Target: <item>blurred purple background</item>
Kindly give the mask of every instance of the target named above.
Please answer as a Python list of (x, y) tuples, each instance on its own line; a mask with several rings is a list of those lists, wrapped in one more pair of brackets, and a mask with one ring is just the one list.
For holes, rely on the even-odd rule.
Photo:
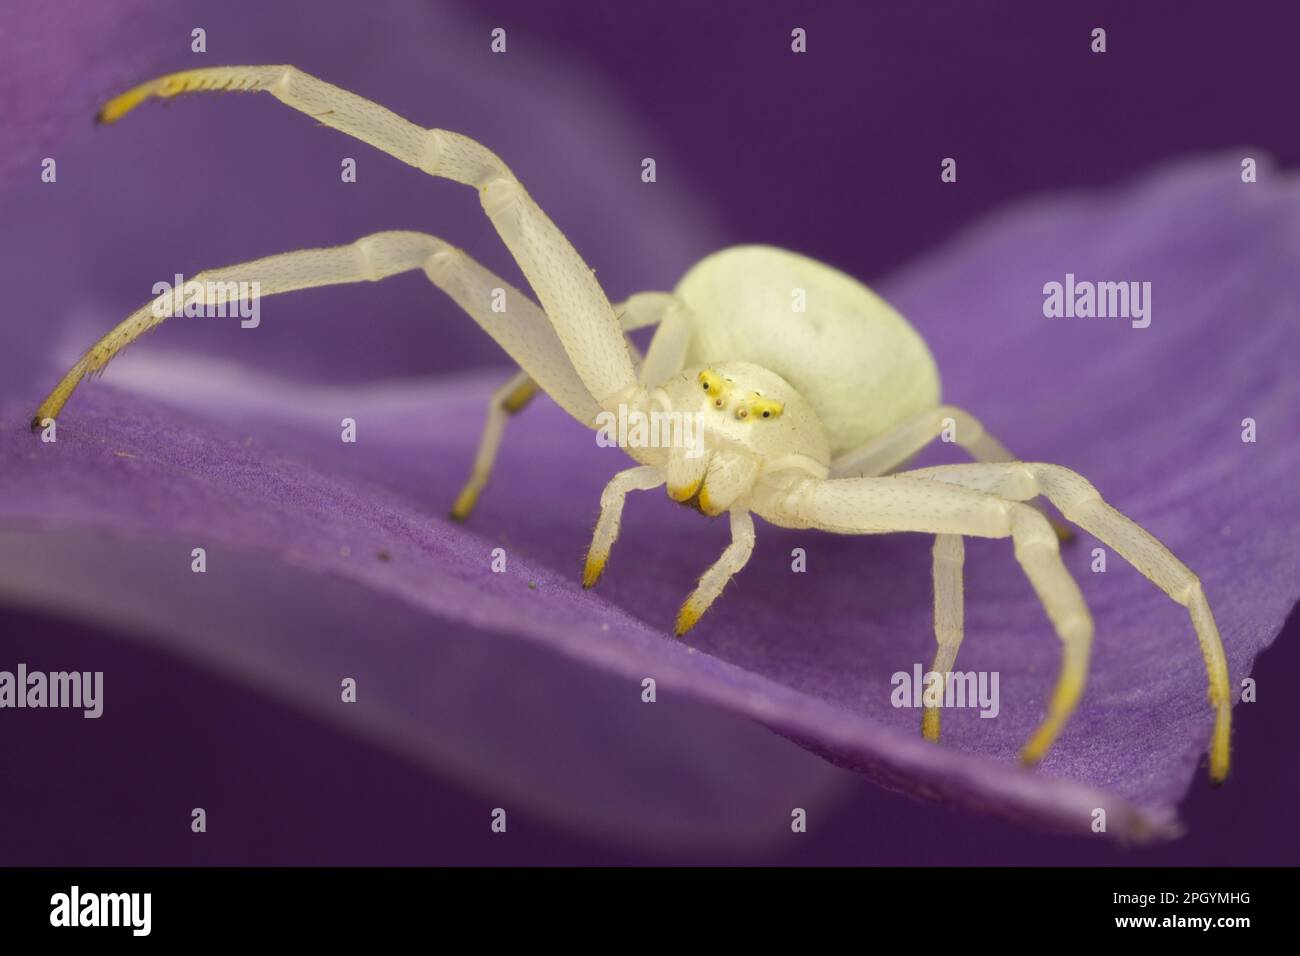
[[(798, 249), (872, 282), (1018, 197), (1120, 182), (1169, 158), (1241, 146), (1293, 169), (1300, 157), (1291, 75), (1297, 19), (1292, 4), (1094, 3), (1073, 11), (1039, 3), (865, 4), (645, 4), (502, 2), (471, 7), (376, 4), (367, 13), (326, 10), (333, 5), (172, 4), (166, 17), (137, 2), (88, 33), (84, 54), (63, 64), (119, 85), (190, 64), (188, 28), (209, 29), (209, 62), (291, 62), (421, 121), (471, 133), (501, 152), (576, 242), (612, 294), (671, 286), (689, 264), (720, 245), (756, 240)], [(702, 859), (682, 851), (654, 852), (516, 811), (507, 843), (477, 825), (451, 835), (430, 818), (478, 818), (483, 800), (456, 783), (175, 658), (71, 621), (0, 610), (7, 661), (33, 653), (86, 670), (112, 665), (117, 686), (151, 687), (150, 695), (118, 698), (87, 749), (79, 721), (29, 720), (21, 745), (2, 737), (6, 767), (21, 767), (20, 753), (45, 754), (43, 779), (9, 781), (0, 863), (653, 862)], [(507, 262), (482, 216), (455, 188), (396, 166), (364, 147), (329, 142), (323, 159), (320, 133), (267, 98), (208, 98), (143, 111), (109, 135), (90, 128), (90, 88), (35, 81), (59, 76), (55, 50), (92, 5), (7, 9), (31, 56), (5, 68), (5, 82), (28, 91), (5, 121), (42, 111), (86, 117), (85, 127), (40, 129), (38, 142), (5, 141), (13, 173), (21, 155), (58, 155), (67, 182), (52, 208), (29, 179), (4, 185), (4, 212), (37, 226), (18, 237), (4, 224), (9, 315), (46, 315), (50, 291), (69, 285), (63, 326), (26, 329), (5, 321), (6, 396), (49, 386), (51, 341), (74, 353), (113, 316), (135, 307), (160, 268), (186, 272), (297, 247), (342, 242), (381, 228), (428, 228), (504, 271)], [(1177, 843), (1139, 851), (1037, 834), (979, 817), (917, 804), (836, 770), (838, 796), (808, 834), (727, 859), (798, 863), (1294, 864), (1300, 861), (1293, 809), (1300, 804), (1300, 749), (1279, 694), (1238, 710), (1236, 772), (1218, 793), (1198, 775), (1183, 813), (1190, 834)], [(368, 379), (500, 363), (497, 351), (469, 322), (429, 327), (412, 304), (430, 298), (417, 276), (287, 298), (248, 364), (310, 380)], [(583, 177), (582, 100), (623, 123), (600, 161), (627, 171), (626, 181)], [(158, 820), (196, 792), (224, 821), (220, 839), (178, 842)], [(459, 53), (464, 86), (429, 84), (422, 58), (437, 58), (455, 20), (455, 43), (477, 35), (482, 45)], [(1300, 664), (1300, 619), (1296, 616), (1256, 669), (1282, 675)], [(184, 348), (235, 355), (239, 336), (213, 323), (186, 334)], [(360, 159), (357, 189), (303, 173), (346, 154)], [(121, 171), (111, 192), (75, 183), (92, 141), (97, 163)], [(305, 324), (316, 340), (348, 343), (350, 362), (341, 374), (335, 351), (301, 348)], [(657, 157), (659, 187), (649, 195), (636, 178), (641, 156)], [(567, 104), (567, 121), (524, 107), (524, 94)], [(508, 29), (510, 54), (491, 59), (486, 34), (495, 25)], [(958, 186), (940, 188), (937, 162), (947, 155), (959, 160)], [(575, 693), (602, 694), (601, 678), (574, 669)], [(399, 47), (369, 42), (392, 33), (371, 24), (404, 20)], [(788, 55), (791, 27), (808, 29), (808, 55)], [(159, 725), (159, 674), (178, 703)], [(1107, 28), (1109, 53), (1089, 53), (1091, 27)], [(94, 283), (67, 274), (94, 259)], [(85, 819), (87, 793), (94, 793), (102, 819)], [(316, 22), (296, 21), (288, 11), (318, 10)]]

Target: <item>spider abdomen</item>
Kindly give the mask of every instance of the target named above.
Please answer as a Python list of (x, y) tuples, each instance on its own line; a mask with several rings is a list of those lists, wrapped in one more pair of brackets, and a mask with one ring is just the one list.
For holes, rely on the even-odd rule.
[(791, 383), (815, 409), (827, 431), (833, 456), (855, 448), (908, 418), (939, 404), (940, 386), (936, 364), (923, 338), (889, 304), (856, 279), (817, 261), (773, 246), (736, 246), (712, 254), (691, 268), (675, 290), (691, 310), (693, 330), (686, 365), (699, 366), (725, 361), (743, 361), (766, 367)]

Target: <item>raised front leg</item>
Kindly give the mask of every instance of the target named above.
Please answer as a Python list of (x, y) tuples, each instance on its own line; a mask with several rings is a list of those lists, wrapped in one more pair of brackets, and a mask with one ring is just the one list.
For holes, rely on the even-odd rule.
[(287, 65), (210, 67), (170, 74), (144, 83), (109, 102), (99, 113), (100, 122), (113, 123), (148, 97), (168, 98), (196, 91), (264, 91), (321, 123), (359, 139), (427, 173), (474, 187), (479, 193), (482, 206), (537, 295), (582, 382), (600, 407), (613, 410), (620, 404), (641, 404), (633, 363), (615, 314), (591, 269), (557, 227), (538, 206), (500, 158), (470, 137), (440, 129), (425, 129), (372, 102)]
[[(394, 231), (373, 234), (343, 246), (289, 252), (197, 274), (191, 280), (202, 305), (210, 306), (228, 302), (230, 290), (244, 284), (261, 297), (321, 286), (379, 280), (406, 271), (420, 269), (487, 332), (569, 413), (591, 428), (599, 410), (567, 356), (549, 320), (531, 300), (459, 250), (433, 236), (416, 232)], [(169, 292), (137, 309), (90, 348), (40, 404), (31, 425), (39, 429), (45, 420), (56, 418), (81, 380), (102, 370), (117, 353), (173, 315), (175, 301)], [(495, 289), (506, 293), (506, 313), (492, 310)]]

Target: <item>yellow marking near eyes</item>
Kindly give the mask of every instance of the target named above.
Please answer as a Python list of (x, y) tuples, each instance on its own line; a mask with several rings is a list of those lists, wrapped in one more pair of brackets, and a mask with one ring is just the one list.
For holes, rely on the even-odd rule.
[(737, 407), (735, 414), (737, 419), (745, 420), (751, 418), (770, 420), (781, 416), (784, 406), (782, 402), (753, 393), (749, 399)]
[(698, 374), (697, 379), (701, 384), (702, 390), (712, 398), (714, 407), (720, 408), (724, 406), (731, 391), (731, 384), (711, 369), (704, 369)]

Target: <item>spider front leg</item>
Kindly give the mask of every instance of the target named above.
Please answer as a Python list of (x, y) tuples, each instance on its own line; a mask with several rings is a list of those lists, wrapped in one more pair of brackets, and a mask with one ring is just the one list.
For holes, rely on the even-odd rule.
[(905, 473), (909, 477), (940, 481), (1021, 501), (1042, 494), (1067, 518), (1115, 550), (1172, 599), (1188, 609), (1207, 670), (1209, 702), (1215, 710), (1215, 723), (1209, 752), (1211, 779), (1221, 783), (1229, 770), (1232, 693), (1225, 652), (1217, 626), (1198, 577), (1149, 532), (1105, 502), (1093, 486), (1079, 474), (1057, 465), (1019, 462), (1010, 464), (964, 464), (923, 469)]
[[(996, 538), (1011, 537), (1016, 557), (1062, 642), (1063, 656), (1059, 679), (1048, 705), (1047, 715), (1021, 751), (1022, 761), (1034, 764), (1046, 754), (1076, 707), (1085, 685), (1093, 631), (1092, 619), (1078, 586), (1061, 561), (1057, 537), (1044, 515), (1023, 503), (909, 474), (877, 478), (805, 479), (788, 486), (775, 481), (760, 485), (754, 499), (754, 511), (775, 524), (790, 527), (811, 527), (842, 534), (877, 534), (903, 531)], [(945, 608), (952, 597), (946, 591)]]
[(750, 512), (741, 508), (733, 508), (729, 513), (732, 540), (719, 558), (701, 577), (697, 586), (679, 610), (675, 624), (675, 634), (679, 637), (684, 636), (699, 620), (721, 593), (726, 585), (747, 563), (752, 553), (755, 541), (755, 529)]
[(620, 530), (622, 513), (627, 494), (636, 490), (652, 490), (664, 484), (665, 478), (661, 469), (653, 466), (638, 466), (618, 473), (610, 481), (602, 492), (600, 504), (601, 511), (585, 563), (583, 578), (583, 588), (591, 588), (596, 584), (602, 574), (611, 550)]
[[(620, 530), (622, 513), (627, 495), (633, 491), (653, 490), (663, 485), (666, 479), (664, 471), (657, 466), (638, 466), (616, 474), (607, 485), (601, 495), (601, 511), (585, 563), (583, 578), (583, 588), (592, 588), (600, 579)], [(675, 634), (680, 637), (692, 628), (717, 598), (731, 578), (746, 565), (752, 553), (755, 541), (755, 530), (751, 514), (743, 508), (734, 508), (729, 511), (732, 540), (719, 558), (701, 577), (698, 585), (680, 608), (675, 625)]]
[[(423, 233), (394, 231), (372, 234), (345, 246), (295, 251), (197, 274), (191, 280), (203, 305), (219, 305), (229, 288), (244, 284), (260, 298), (313, 287), (378, 280), (406, 271), (420, 269), (504, 348), (570, 415), (591, 426), (599, 410), (572, 366), (546, 315), (523, 294), (457, 249), (435, 237)], [(165, 293), (132, 313), (91, 347), (67, 373), (36, 410), (32, 424), (37, 429), (45, 419), (55, 419), (82, 379), (100, 371), (124, 348), (171, 316), (175, 305), (171, 293)], [(496, 289), (506, 291), (507, 313), (496, 313), (491, 306)]]
[(193, 91), (264, 91), (322, 123), (361, 140), (433, 176), (449, 179), (475, 188), (487, 215), (536, 293), (577, 375), (600, 408), (611, 409), (636, 399), (639, 388), (629, 350), (612, 307), (588, 265), (498, 156), (473, 139), (447, 130), (421, 128), (385, 108), (288, 65), (201, 68), (163, 76), (136, 87), (109, 102), (98, 115), (101, 122), (114, 122), (150, 96), (168, 98)]

